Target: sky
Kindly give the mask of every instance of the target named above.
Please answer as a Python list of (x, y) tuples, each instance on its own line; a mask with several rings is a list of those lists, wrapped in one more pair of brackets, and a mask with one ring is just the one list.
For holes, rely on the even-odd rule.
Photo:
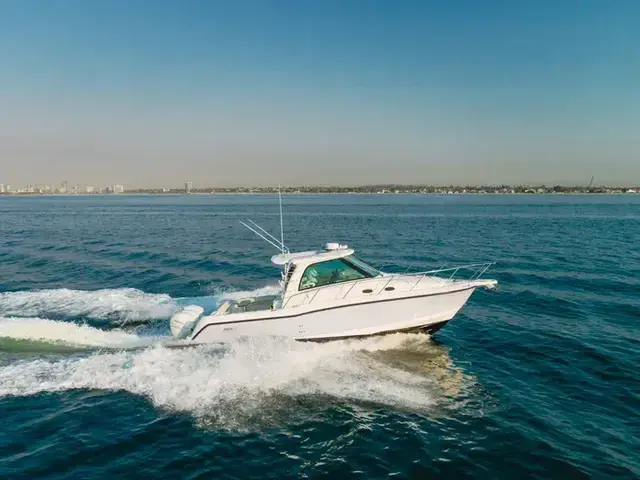
[(640, 2), (633, 0), (444, 1), (376, 0), (147, 0), (0, 0), (0, 183), (105, 185), (124, 184), (127, 188), (176, 187), (191, 179), (195, 187), (269, 185), (348, 185), (388, 183), (455, 184), (587, 184), (593, 174), (596, 184), (640, 184)]

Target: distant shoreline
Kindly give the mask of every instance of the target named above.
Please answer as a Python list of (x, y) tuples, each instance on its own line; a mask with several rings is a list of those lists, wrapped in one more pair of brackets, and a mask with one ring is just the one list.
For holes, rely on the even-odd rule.
[[(543, 196), (622, 195), (640, 195), (640, 189), (629, 189), (625, 191), (580, 191), (558, 192), (549, 191), (537, 192), (492, 192), (488, 191), (480, 192), (414, 192), (408, 191), (388, 192), (329, 191), (282, 191), (283, 195), (384, 195), (447, 196)], [(224, 195), (271, 195), (278, 192), (266, 191), (228, 191), (194, 192), (187, 193), (183, 191), (159, 192), (126, 191), (122, 193), (46, 193), (24, 192), (0, 193), (0, 198), (5, 197), (90, 197), (113, 196), (201, 196)]]
[[(463, 195), (510, 195), (571, 194), (575, 195), (590, 194), (640, 194), (640, 186), (606, 185), (580, 185), (576, 186), (558, 185), (468, 185), (382, 184), (372, 185), (332, 186), (295, 186), (281, 187), (282, 194), (319, 194), (390, 195), (397, 194)], [(65, 183), (58, 188), (54, 188), (53, 185), (29, 185), (11, 189), (10, 185), (0, 184), (0, 195), (49, 195), (53, 196), (82, 195), (181, 195), (189, 194), (196, 195), (228, 194), (235, 195), (258, 194), (277, 194), (280, 188), (275, 186), (259, 187), (218, 187), (194, 188), (189, 181), (183, 188), (134, 188), (126, 189), (123, 184), (98, 188), (86, 185), (74, 185), (70, 187)]]

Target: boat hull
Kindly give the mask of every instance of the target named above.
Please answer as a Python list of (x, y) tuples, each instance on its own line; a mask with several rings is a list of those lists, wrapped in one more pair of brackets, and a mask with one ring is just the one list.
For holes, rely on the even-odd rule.
[(332, 337), (316, 338), (310, 339), (300, 338), (296, 338), (297, 341), (306, 342), (325, 342), (349, 339), (368, 338), (366, 337), (387, 335), (397, 333), (422, 333), (431, 335), (435, 333), (445, 326), (450, 320), (443, 321), (417, 327), (413, 327), (388, 331), (382, 331), (374, 334), (362, 335), (356, 335)]
[(398, 332), (422, 331), (433, 333), (443, 327), (462, 307), (477, 287), (473, 286), (458, 290), (407, 297), (378, 299), (370, 301), (337, 305), (315, 310), (300, 307), (277, 311), (262, 312), (250, 315), (241, 313), (217, 316), (215, 315), (202, 317), (194, 329), (191, 339), (200, 343), (225, 341), (247, 336), (283, 336), (305, 341), (324, 341), (363, 337)]

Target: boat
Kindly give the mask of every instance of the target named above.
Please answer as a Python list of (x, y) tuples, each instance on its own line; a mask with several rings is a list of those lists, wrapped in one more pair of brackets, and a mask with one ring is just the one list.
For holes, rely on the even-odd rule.
[[(171, 318), (170, 325), (173, 337), (193, 343), (213, 343), (229, 341), (239, 337), (272, 336), (286, 337), (302, 341), (323, 341), (356, 338), (400, 332), (422, 332), (433, 334), (449, 322), (465, 304), (476, 288), (495, 289), (498, 281), (481, 278), (493, 262), (481, 263), (414, 273), (389, 273), (378, 269), (356, 256), (354, 249), (336, 242), (326, 243), (322, 249), (312, 251), (292, 252), (284, 245), (281, 208), (281, 238), (277, 239), (251, 220), (240, 223), (281, 251), (271, 258), (271, 262), (282, 269), (278, 294), (242, 298), (224, 301), (214, 312), (205, 315), (202, 306), (188, 305)], [(461, 278), (461, 272), (469, 272)]]

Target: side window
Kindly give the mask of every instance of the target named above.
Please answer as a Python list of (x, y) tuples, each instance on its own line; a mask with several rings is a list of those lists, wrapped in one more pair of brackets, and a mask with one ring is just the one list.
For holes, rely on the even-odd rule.
[(291, 265), (288, 270), (285, 281), (285, 284), (288, 284), (295, 270), (295, 265)]
[(351, 267), (340, 259), (335, 259), (310, 265), (304, 272), (300, 281), (299, 290), (303, 290), (352, 280), (357, 280), (365, 277), (365, 275)]

